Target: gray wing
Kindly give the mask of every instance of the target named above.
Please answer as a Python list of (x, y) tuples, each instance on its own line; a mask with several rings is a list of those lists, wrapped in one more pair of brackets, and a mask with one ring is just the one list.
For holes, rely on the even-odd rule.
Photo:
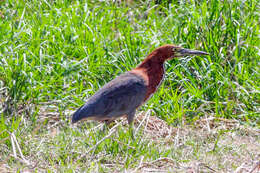
[(144, 100), (146, 94), (147, 88), (144, 80), (140, 77), (134, 74), (128, 72), (121, 75), (116, 78), (108, 83), (89, 99), (86, 104), (82, 106), (79, 110), (75, 112), (71, 121), (75, 122), (83, 118), (93, 117), (93, 119), (100, 120), (113, 119), (132, 112), (139, 106), (141, 105)]

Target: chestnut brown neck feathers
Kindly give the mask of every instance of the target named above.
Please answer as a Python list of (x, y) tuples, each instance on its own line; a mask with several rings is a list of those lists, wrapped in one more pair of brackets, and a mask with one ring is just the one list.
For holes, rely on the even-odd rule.
[(174, 52), (172, 50), (173, 46), (171, 45), (166, 45), (161, 47), (160, 47), (155, 50), (147, 56), (143, 62), (134, 69), (130, 71), (140, 76), (145, 80), (147, 85), (147, 90), (148, 88), (144, 101), (146, 101), (157, 89), (164, 77), (164, 61), (172, 57), (173, 57)]

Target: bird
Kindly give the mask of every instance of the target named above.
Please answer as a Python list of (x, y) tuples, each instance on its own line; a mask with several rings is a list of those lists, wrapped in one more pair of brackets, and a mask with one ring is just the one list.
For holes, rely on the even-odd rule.
[(88, 99), (86, 103), (79, 108), (72, 116), (72, 123), (75, 123), (83, 119), (100, 121), (104, 122), (108, 124), (120, 117), (127, 117), (128, 124), (131, 125), (133, 122), (135, 114), (137, 109), (147, 101), (156, 91), (164, 78), (165, 71), (164, 68), (165, 61), (178, 57), (194, 55), (208, 55), (208, 53), (201, 51), (188, 49), (170, 44), (169, 44), (158, 47), (154, 50), (135, 68), (120, 75), (106, 84), (92, 96)]

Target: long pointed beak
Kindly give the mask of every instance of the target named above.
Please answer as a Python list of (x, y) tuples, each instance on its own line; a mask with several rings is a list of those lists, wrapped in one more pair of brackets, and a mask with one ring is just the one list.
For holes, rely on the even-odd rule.
[(195, 55), (210, 55), (207, 53), (202, 51), (194, 50), (187, 49), (183, 48), (184, 49), (180, 49), (178, 52), (178, 53), (180, 56)]

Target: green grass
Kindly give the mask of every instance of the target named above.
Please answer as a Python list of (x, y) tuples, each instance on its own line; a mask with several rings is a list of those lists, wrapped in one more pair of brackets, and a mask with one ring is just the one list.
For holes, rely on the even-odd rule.
[[(105, 172), (112, 168), (103, 165), (111, 163), (113, 170), (133, 170), (139, 166), (141, 160), (148, 163), (164, 157), (170, 158), (179, 163), (190, 163), (195, 160), (205, 159), (209, 153), (202, 151), (206, 146), (193, 136), (189, 137), (190, 142), (184, 144), (197, 148), (193, 155), (185, 157), (186, 150), (180, 147), (174, 148), (177, 144), (173, 143), (160, 145), (146, 136), (142, 129), (138, 130), (136, 140), (130, 138), (127, 131), (127, 127), (120, 125), (112, 135), (99, 144), (93, 153), (87, 153), (83, 159), (79, 157), (110, 133), (91, 130), (96, 124), (82, 124), (75, 128), (70, 125), (71, 113), (81, 105), (104, 84), (122, 73), (135, 67), (155, 48), (164, 44), (175, 44), (188, 48), (206, 51), (211, 56), (195, 57), (187, 57), (166, 62), (166, 78), (158, 91), (139, 111), (148, 112), (164, 120), (172, 127), (178, 128), (195, 122), (204, 117), (215, 117), (238, 121), (240, 125), (245, 124), (259, 129), (260, 125), (259, 65), (260, 49), (259, 1), (255, 0), (242, 1), (238, 0), (228, 0), (220, 1), (214, 0), (184, 1), (168, 3), (163, 0), (159, 5), (152, 1), (124, 3), (108, 1), (101, 2), (97, 1), (78, 0), (72, 1), (66, 0), (48, 1), (44, 0), (22, 1), (7, 0), (0, 2), (0, 151), (0, 162), (5, 163), (19, 171), (27, 166), (12, 156), (14, 143), (12, 143), (11, 132), (15, 135), (25, 157), (32, 162), (37, 161), (37, 168), (52, 171), (56, 169), (72, 172), (76, 169), (88, 171)], [(235, 170), (239, 165), (234, 164), (232, 168), (227, 168), (221, 161), (222, 156), (215, 151), (214, 158), (219, 158), (219, 165), (214, 167), (219, 171), (226, 171)], [(210, 145), (221, 139), (215, 138), (205, 143)], [(57, 134), (51, 137), (53, 131), (58, 130)]]

